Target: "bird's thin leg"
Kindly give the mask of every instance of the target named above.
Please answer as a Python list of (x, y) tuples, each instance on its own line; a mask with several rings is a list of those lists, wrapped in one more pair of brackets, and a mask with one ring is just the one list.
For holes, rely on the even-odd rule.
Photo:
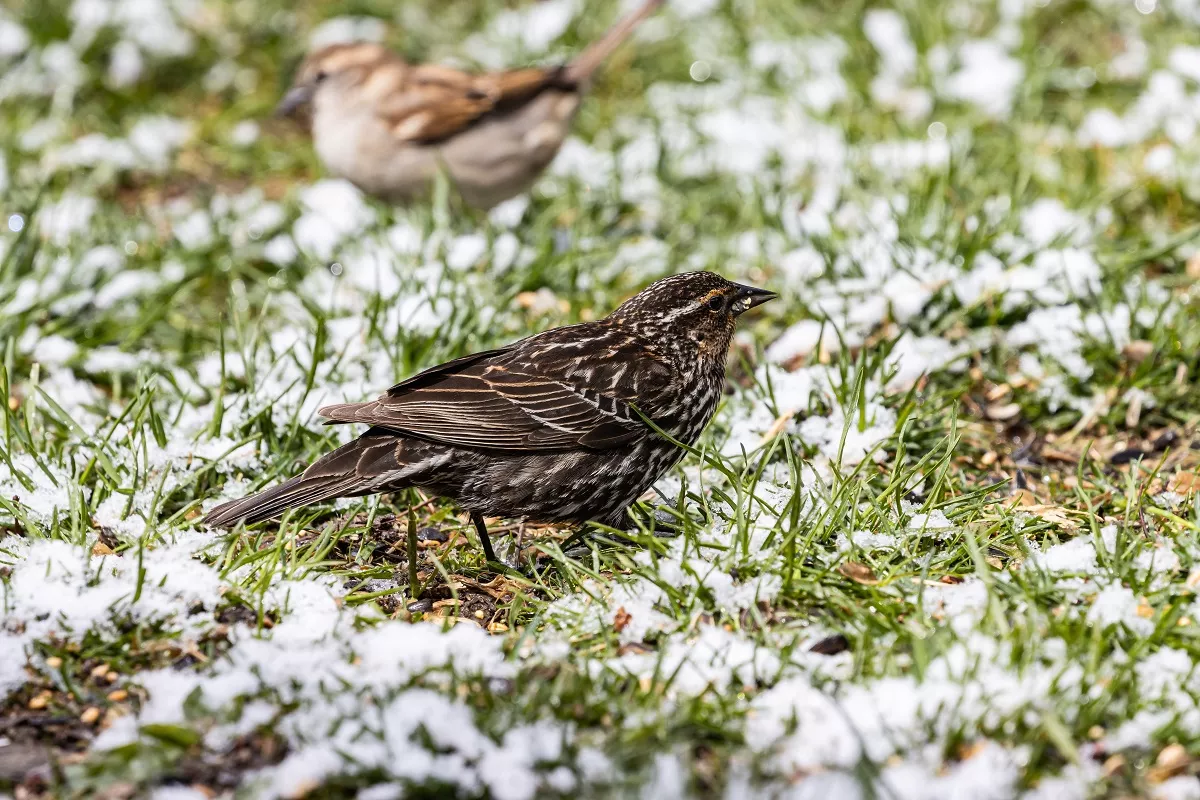
[(498, 563), (482, 516), (477, 512), (472, 512), (470, 515), (471, 520), (475, 527), (478, 534), (487, 562)]

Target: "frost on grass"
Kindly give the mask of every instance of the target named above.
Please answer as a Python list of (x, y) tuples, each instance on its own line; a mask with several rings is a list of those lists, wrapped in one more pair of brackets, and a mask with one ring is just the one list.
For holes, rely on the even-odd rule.
[[(1196, 3), (952, 4), (916, 13), (879, 7), (860, 15), (764, 22), (737, 4), (670, 2), (613, 60), (560, 155), (534, 191), (473, 219), (451, 204), (389, 210), (342, 181), (313, 175), (305, 144), (261, 120), (298, 49), (349, 40), (426, 41), (432, 60), (495, 66), (564, 60), (618, 11), (565, 0), (444, 16), (415, 4), (395, 17), (314, 17), (274, 6), (252, 16), (228, 2), (78, 0), (55, 12), (0, 11), (0, 303), (8, 409), (0, 468), (0, 562), (4, 609), (0, 693), (17, 699), (52, 683), (46, 652), (125, 652), (134, 630), (181, 645), (214, 644), (210, 662), (122, 675), (134, 697), (88, 743), (88, 768), (135, 763), (146, 796), (186, 796), (162, 770), (180, 755), (160, 734), (181, 729), (207, 757), (220, 758), (265, 729), (281, 737), (281, 759), (235, 776), (246, 793), (294, 797), (328, 783), (378, 799), (423, 791), (515, 799), (609, 792), (657, 797), (723, 791), (727, 796), (1084, 797), (1113, 789), (1169, 798), (1200, 795), (1190, 766), (1172, 766), (1168, 745), (1200, 743), (1196, 646), (1195, 467), (1184, 437), (1153, 450), (1161, 430), (1195, 418), (1195, 242), (1179, 236), (1200, 193), (1200, 53), (1177, 21), (1200, 21)], [(488, 622), (440, 609), (453, 624), (406, 620), (409, 589), (355, 515), (399, 510), (404, 500), (317, 508), (297, 526), (228, 537), (196, 526), (197, 512), (287, 475), (354, 432), (317, 424), (322, 404), (367, 399), (413, 371), (553, 325), (600, 315), (647, 281), (679, 268), (710, 268), (783, 295), (740, 326), (729, 392), (707, 437), (658, 487), (676, 522), (556, 568)], [(1146, 464), (1069, 475), (1052, 467), (1090, 437), (1146, 451)], [(482, 578), (467, 547), (422, 550), (423, 580)], [(436, 505), (430, 524), (459, 530), (453, 506)]]

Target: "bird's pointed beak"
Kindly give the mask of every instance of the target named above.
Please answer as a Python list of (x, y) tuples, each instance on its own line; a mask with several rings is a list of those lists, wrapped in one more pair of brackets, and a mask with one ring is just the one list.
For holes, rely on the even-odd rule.
[(735, 314), (740, 314), (776, 298), (777, 294), (771, 291), (744, 285), (736, 284), (736, 294), (733, 306)]
[(275, 116), (280, 117), (291, 117), (302, 107), (311, 102), (315, 89), (311, 86), (295, 86), (288, 91), (275, 109)]

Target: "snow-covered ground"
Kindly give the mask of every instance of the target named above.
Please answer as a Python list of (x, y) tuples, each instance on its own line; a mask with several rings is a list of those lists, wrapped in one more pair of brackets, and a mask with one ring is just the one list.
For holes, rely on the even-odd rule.
[[(306, 140), (268, 114), (304, 44), (379, 38), (411, 55), (486, 67), (561, 59), (603, 30), (621, 4), (556, 0), (514, 6), (405, 4), (386, 17), (333, 17), (325, 6), (219, 0), (76, 0), (0, 11), (0, 336), (7, 403), (0, 466), (0, 790), (86, 797), (103, 790), (179, 800), (217, 795), (401, 797), (419, 791), (511, 800), (548, 796), (1200, 798), (1200, 703), (1195, 588), (1200, 582), (1198, 476), (1200, 247), (1200, 6), (1194, 0), (966, 2), (838, 12), (776, 0), (672, 0), (613, 61), (560, 156), (533, 193), (476, 216), (452, 204), (393, 211), (320, 174)], [(562, 557), (552, 532), (541, 529), (544, 574), (529, 581), (489, 573), (452, 504), (421, 504), (420, 599), (407, 582), (405, 497), (343, 501), (235, 535), (198, 526), (201, 511), (279, 478), (355, 432), (321, 427), (315, 410), (331, 401), (367, 399), (417, 369), (547, 327), (601, 315), (656, 276), (705, 268), (782, 293), (740, 331), (729, 394), (703, 445), (658, 487), (681, 517), (681, 534)]]

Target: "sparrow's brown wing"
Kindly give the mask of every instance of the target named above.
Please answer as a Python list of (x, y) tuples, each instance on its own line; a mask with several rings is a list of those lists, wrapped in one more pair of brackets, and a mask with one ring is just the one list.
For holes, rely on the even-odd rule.
[[(609, 381), (590, 386), (589, 376), (572, 367), (576, 362), (589, 359), (583, 350), (549, 350), (533, 347), (528, 339), (520, 352), (509, 349), (466, 357), (430, 370), (395, 386), (374, 402), (325, 407), (319, 412), (332, 423), (364, 423), (422, 439), (465, 448), (521, 452), (565, 450), (579, 448), (598, 450), (619, 446), (651, 432), (620, 391), (609, 391)], [(621, 355), (630, 357), (628, 374), (647, 371), (633, 363), (637, 355), (625, 347)], [(604, 367), (615, 368), (611, 360)]]
[(379, 112), (396, 138), (406, 142), (430, 144), (449, 138), (465, 130), (489, 113), (519, 106), (559, 80), (561, 69), (530, 68), (478, 75), (436, 65), (423, 65), (409, 68), (403, 87), (382, 103)]

